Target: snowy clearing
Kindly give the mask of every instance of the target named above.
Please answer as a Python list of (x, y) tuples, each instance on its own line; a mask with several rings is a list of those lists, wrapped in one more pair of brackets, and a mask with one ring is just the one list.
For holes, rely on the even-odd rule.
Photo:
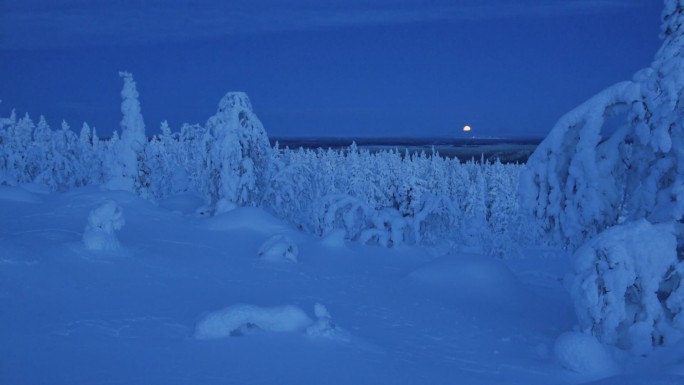
[[(570, 372), (554, 358), (555, 340), (576, 322), (571, 302), (560, 282), (568, 267), (567, 255), (551, 250), (527, 250), (522, 258), (499, 261), (487, 256), (450, 254), (435, 259), (431, 250), (412, 246), (393, 249), (326, 240), (290, 229), (299, 247), (298, 263), (270, 263), (257, 258), (260, 245), (289, 226), (254, 208), (249, 222), (239, 212), (220, 215), (221, 229), (216, 229), (216, 220), (191, 213), (185, 215), (141, 199), (130, 193), (105, 191), (92, 187), (61, 194), (38, 195), (18, 187), (7, 188), (0, 199), (0, 323), (0, 379), (6, 384), (112, 384), (300, 384), (304, 383), (355, 384), (578, 384), (602, 378), (603, 374)], [(88, 250), (81, 239), (91, 211), (109, 200), (121, 206), (126, 225), (116, 232), (121, 248), (104, 252)], [(197, 339), (196, 329), (214, 312), (244, 303), (238, 326), (258, 325), (261, 331), (242, 330), (240, 338)], [(672, 384), (684, 382), (682, 362), (671, 359), (662, 364), (642, 363), (642, 372), (658, 367), (657, 383)], [(587, 357), (568, 357), (582, 364)]]

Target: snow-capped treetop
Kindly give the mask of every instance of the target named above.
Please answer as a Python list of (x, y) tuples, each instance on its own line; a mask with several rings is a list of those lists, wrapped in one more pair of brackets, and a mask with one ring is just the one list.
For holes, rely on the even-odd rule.
[(121, 109), (123, 116), (121, 123), (121, 139), (134, 145), (143, 145), (147, 140), (145, 133), (145, 127), (141, 111), (141, 107), (138, 99), (139, 95), (132, 74), (127, 72), (119, 72), (119, 76), (123, 79), (124, 83), (121, 93), (122, 101)]
[[(680, 101), (684, 86), (684, 14), (684, 0), (666, 0), (661, 36), (664, 40), (650, 67), (636, 73), (631, 81), (619, 83), (603, 91), (561, 118), (529, 160), (521, 181), (522, 203), (541, 221), (548, 232), (567, 245), (576, 246), (610, 226), (629, 220), (643, 218), (656, 222), (681, 219), (684, 215), (684, 111)], [(618, 130), (609, 130), (605, 121), (612, 116), (620, 120)]]
[(224, 113), (229, 114), (235, 110), (244, 109), (253, 112), (253, 109), (250, 100), (246, 93), (238, 91), (233, 91), (227, 93), (221, 100), (219, 103), (219, 109), (217, 115)]

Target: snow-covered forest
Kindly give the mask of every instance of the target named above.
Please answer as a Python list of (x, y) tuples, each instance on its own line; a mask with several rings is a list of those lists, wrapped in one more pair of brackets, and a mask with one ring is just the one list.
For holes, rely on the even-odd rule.
[(441, 242), (484, 248), (487, 254), (500, 255), (514, 251), (506, 246), (517, 240), (531, 241), (519, 208), (517, 195), (505, 193), (516, 191), (521, 166), (516, 164), (484, 164), (440, 157), (438, 153), (410, 155), (396, 150), (370, 153), (353, 145), (346, 150), (316, 150), (271, 148), (266, 131), (254, 112), (247, 94), (229, 91), (220, 101), (217, 114), (209, 118), (205, 125), (185, 125), (175, 132), (164, 122), (148, 141), (135, 83), (131, 74), (121, 73), (123, 80), (121, 133), (115, 131), (111, 139), (99, 139), (96, 131), (84, 123), (78, 135), (64, 121), (59, 130), (52, 130), (42, 116), (37, 124), (27, 115), (18, 119), (14, 112), (0, 123), (0, 184), (12, 186), (37, 182), (57, 192), (90, 185), (129, 191), (154, 202), (179, 194), (196, 194), (202, 197), (207, 205), (200, 210), (204, 215), (212, 215), (240, 207), (260, 207), (302, 229), (323, 237), (335, 230), (344, 230), (346, 239), (389, 247), (405, 244), (434, 245)]
[[(146, 128), (133, 74), (120, 72), (123, 81), (120, 130), (105, 139), (85, 123), (78, 132), (64, 122), (55, 130), (44, 119), (7, 113), (0, 120), (0, 249), (0, 337), (0, 383), (262, 383), (684, 384), (684, 145), (684, 0), (666, 0), (661, 33), (662, 45), (650, 66), (637, 72), (632, 79), (607, 88), (561, 118), (525, 165), (480, 162), (393, 150), (373, 152), (358, 148), (309, 150), (273, 147), (246, 93), (228, 92), (205, 124), (186, 124), (176, 130), (163, 121), (157, 131)], [(67, 367), (82, 361), (91, 366), (87, 369)]]

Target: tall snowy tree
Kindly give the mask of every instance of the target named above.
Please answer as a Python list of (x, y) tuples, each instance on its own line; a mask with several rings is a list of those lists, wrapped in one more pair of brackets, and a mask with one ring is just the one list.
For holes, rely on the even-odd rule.
[(122, 101), (121, 108), (123, 116), (121, 123), (121, 138), (114, 146), (113, 150), (115, 154), (107, 165), (109, 174), (107, 187), (113, 189), (122, 189), (137, 193), (143, 196), (148, 195), (148, 184), (144, 164), (144, 148), (148, 142), (145, 133), (145, 127), (138, 98), (139, 96), (132, 74), (120, 71), (119, 75), (123, 81), (123, 88), (121, 92)]

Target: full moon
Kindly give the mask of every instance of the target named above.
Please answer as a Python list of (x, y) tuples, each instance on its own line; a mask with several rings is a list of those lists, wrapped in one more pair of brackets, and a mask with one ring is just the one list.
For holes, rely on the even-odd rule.
[(466, 132), (467, 132), (471, 131), (471, 127), (468, 125), (467, 125), (463, 127), (463, 131)]

